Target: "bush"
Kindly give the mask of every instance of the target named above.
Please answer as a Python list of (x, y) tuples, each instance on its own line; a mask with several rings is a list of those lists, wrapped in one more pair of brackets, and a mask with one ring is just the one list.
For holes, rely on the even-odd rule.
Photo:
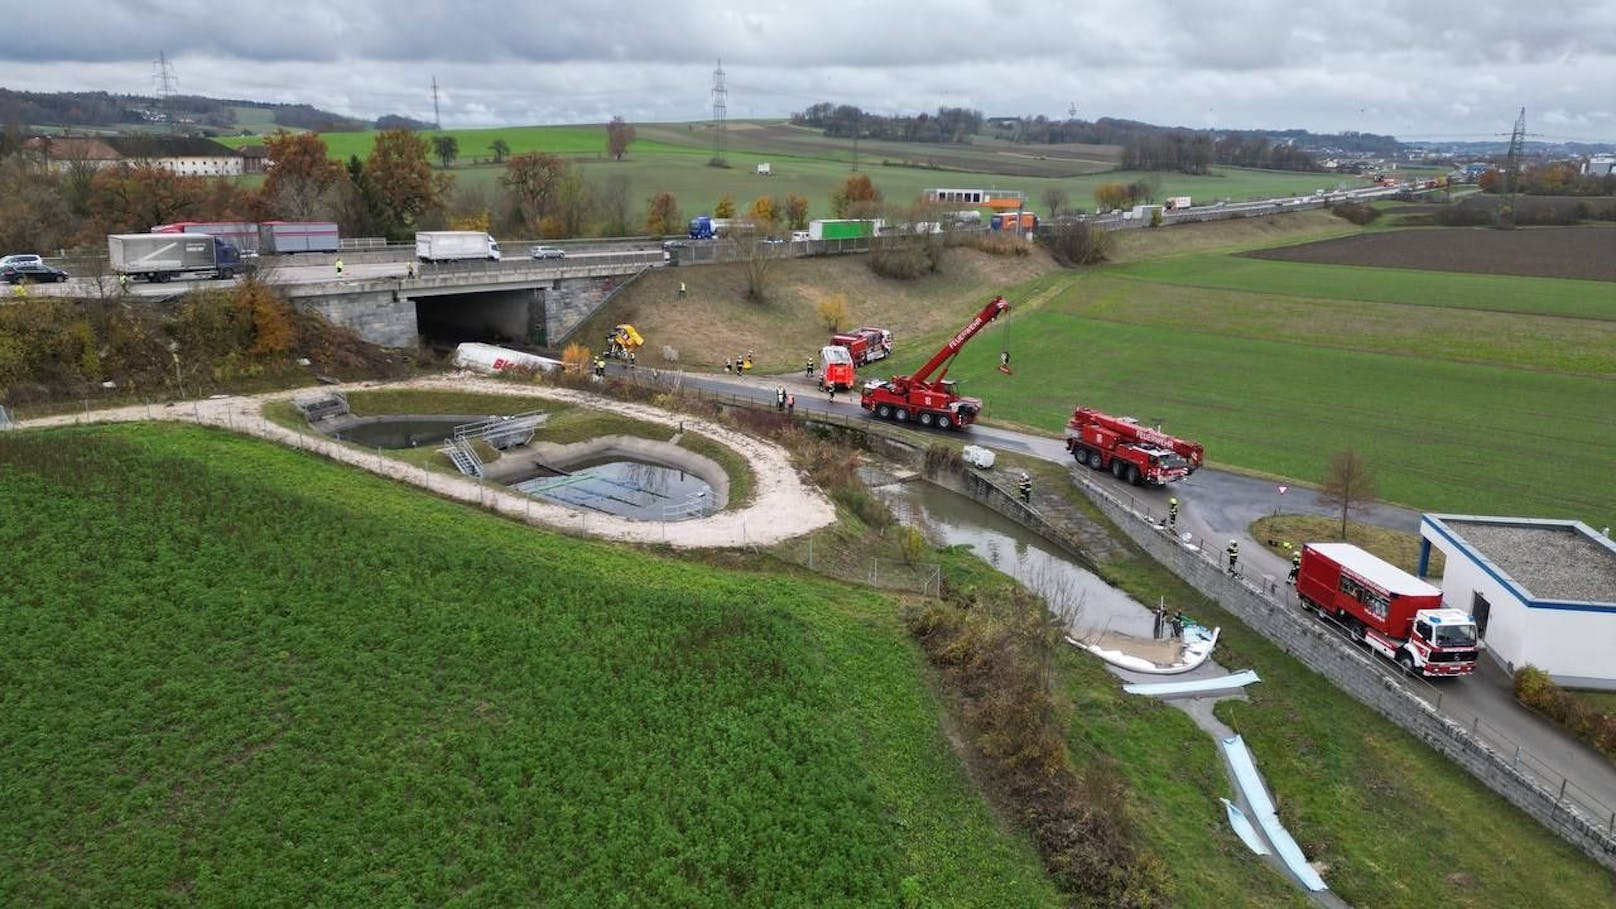
[(966, 465), (959, 451), (949, 445), (942, 443), (932, 443), (924, 452), (923, 471), (926, 476), (933, 477), (946, 473), (961, 474), (966, 473)]
[(932, 243), (929, 237), (922, 235), (909, 235), (877, 240), (869, 256), (870, 267), (875, 273), (884, 277), (900, 280), (912, 280), (938, 271), (941, 266), (943, 248), (940, 243)]
[(1552, 720), (1608, 757), (1616, 759), (1616, 717), (1593, 709), (1586, 703), (1556, 684), (1545, 671), (1526, 665), (1516, 672), (1513, 681), (1513, 693), (1518, 702)]
[(1328, 207), (1331, 213), (1356, 225), (1367, 225), (1379, 217), (1380, 211), (1367, 203), (1347, 201), (1337, 203)]
[(974, 236), (967, 243), (970, 247), (991, 255), (1004, 256), (1026, 256), (1029, 252), (1028, 242), (1015, 235), (998, 232), (989, 232)]
[(1056, 224), (1053, 230), (1045, 237), (1044, 242), (1057, 263), (1067, 268), (1098, 264), (1108, 259), (1112, 248), (1113, 238), (1109, 232), (1100, 230), (1082, 221), (1064, 221)]

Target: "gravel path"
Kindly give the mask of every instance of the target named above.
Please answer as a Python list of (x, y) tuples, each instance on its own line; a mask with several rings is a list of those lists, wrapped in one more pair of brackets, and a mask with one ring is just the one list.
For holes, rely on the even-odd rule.
[(18, 429), (91, 423), (169, 420), (223, 428), (295, 447), (425, 489), (442, 496), (482, 507), (536, 526), (617, 541), (666, 544), (683, 548), (724, 548), (769, 545), (834, 523), (835, 509), (820, 492), (802, 480), (783, 448), (702, 419), (570, 390), (538, 387), (457, 374), (381, 385), (377, 383), (318, 387), (323, 391), (352, 391), (375, 387), (431, 389), (548, 398), (668, 426), (671, 436), (681, 430), (707, 436), (745, 456), (756, 478), (752, 503), (704, 518), (677, 522), (648, 522), (570, 509), (463, 476), (427, 471), (371, 451), (336, 443), (317, 433), (296, 431), (266, 420), (262, 406), (271, 401), (288, 400), (310, 388), (249, 397), (231, 396), (159, 406), (138, 406), (20, 421)]

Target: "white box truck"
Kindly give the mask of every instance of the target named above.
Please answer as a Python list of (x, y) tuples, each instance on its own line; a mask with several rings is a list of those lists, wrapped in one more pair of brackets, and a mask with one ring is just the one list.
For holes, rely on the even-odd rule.
[(491, 261), (501, 261), (501, 253), (498, 241), (488, 234), (478, 231), (431, 231), (416, 233), (416, 257), (424, 263), (485, 259)]
[(183, 274), (199, 274), (218, 279), (231, 279), (242, 266), (240, 252), (235, 246), (209, 235), (194, 233), (173, 234), (117, 234), (108, 236), (109, 261), (113, 272), (153, 282), (164, 282)]

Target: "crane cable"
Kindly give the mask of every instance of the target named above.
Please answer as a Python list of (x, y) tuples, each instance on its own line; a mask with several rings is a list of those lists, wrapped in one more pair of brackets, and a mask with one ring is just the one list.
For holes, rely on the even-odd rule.
[(1001, 349), (998, 367), (998, 371), (1006, 375), (1013, 375), (1010, 365), (1009, 322), (1009, 316), (1005, 314), (1001, 329)]

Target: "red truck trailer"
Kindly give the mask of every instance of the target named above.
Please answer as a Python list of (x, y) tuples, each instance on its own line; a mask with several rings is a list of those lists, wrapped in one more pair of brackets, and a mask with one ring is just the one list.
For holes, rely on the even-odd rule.
[(891, 332), (886, 329), (870, 327), (862, 327), (853, 331), (832, 335), (831, 344), (844, 347), (850, 352), (854, 366), (862, 366), (879, 359), (887, 357), (892, 351), (893, 343)]
[(1337, 623), (1375, 652), (1400, 664), (1407, 671), (1429, 677), (1465, 676), (1474, 672), (1477, 655), (1477, 629), (1473, 617), (1461, 610), (1442, 606), (1442, 591), (1350, 543), (1308, 543), (1303, 548), (1295, 587), (1303, 607)]
[(1079, 464), (1086, 464), (1097, 470), (1110, 470), (1114, 476), (1136, 485), (1160, 487), (1187, 476), (1200, 466), (1204, 458), (1204, 449), (1199, 443), (1177, 438), (1140, 424), (1131, 417), (1116, 417), (1091, 408), (1077, 407), (1066, 427), (1067, 448)]

